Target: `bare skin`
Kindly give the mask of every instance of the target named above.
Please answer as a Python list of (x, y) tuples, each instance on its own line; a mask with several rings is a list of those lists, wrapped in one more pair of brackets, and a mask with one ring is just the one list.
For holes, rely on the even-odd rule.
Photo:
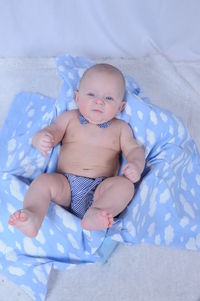
[[(93, 70), (84, 78), (79, 87), (79, 92), (75, 92), (75, 97), (79, 110), (74, 110), (62, 113), (56, 120), (55, 123), (44, 129), (36, 133), (32, 139), (32, 143), (44, 156), (48, 156), (48, 151), (59, 142), (61, 142), (61, 149), (58, 164), (58, 173), (50, 174), (43, 174), (39, 176), (32, 182), (28, 191), (25, 197), (22, 210), (16, 212), (10, 216), (9, 224), (16, 227), (26, 235), (32, 237), (36, 236), (40, 228), (49, 206), (51, 200), (58, 204), (66, 207), (70, 207), (71, 195), (69, 182), (63, 174), (70, 173), (80, 176), (94, 178), (102, 176), (107, 178), (96, 188), (92, 205), (85, 214), (81, 222), (83, 228), (89, 230), (100, 230), (108, 228), (113, 225), (113, 218), (124, 210), (134, 195), (134, 183), (138, 181), (144, 168), (145, 161), (143, 148), (139, 146), (133, 137), (132, 131), (128, 124), (114, 117), (124, 108), (125, 104), (122, 98), (124, 93), (122, 81), (118, 74), (106, 71), (100, 72)], [(119, 154), (122, 152), (125, 157), (127, 162), (122, 171), (124, 176), (116, 176), (118, 168)], [(79, 111), (90, 122), (83, 126), (79, 120)], [(111, 125), (107, 128), (99, 128), (97, 124), (102, 123), (111, 119)]]
[(39, 220), (37, 219), (37, 215), (36, 215), (32, 212), (29, 210), (23, 209), (18, 211), (17, 211), (10, 217), (9, 224), (16, 227), (17, 228), (26, 235), (30, 237), (34, 237), (37, 235), (38, 231)]

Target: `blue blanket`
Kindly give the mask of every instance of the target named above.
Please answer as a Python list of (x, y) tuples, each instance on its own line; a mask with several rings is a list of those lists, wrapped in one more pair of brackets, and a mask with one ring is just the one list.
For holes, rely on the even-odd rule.
[[(57, 101), (36, 93), (20, 93), (15, 98), (0, 134), (0, 177), (1, 181), (0, 190), (0, 204), (1, 208), (0, 229), (0, 271), (27, 291), (33, 300), (45, 300), (48, 279), (51, 268), (66, 269), (78, 265), (104, 261), (116, 246), (116, 242), (135, 244), (143, 242), (172, 247), (194, 250), (200, 250), (200, 158), (196, 147), (194, 143), (180, 118), (150, 103), (147, 97), (144, 97), (139, 87), (132, 77), (126, 77), (126, 109), (117, 117), (126, 121), (132, 126), (136, 140), (145, 147), (146, 165), (141, 182), (136, 186), (136, 193), (132, 201), (115, 221), (114, 226), (107, 231), (82, 231), (79, 219), (59, 206), (52, 203), (37, 237), (33, 239), (26, 237), (16, 229), (8, 225), (8, 216), (17, 209), (21, 208), (24, 196), (32, 180), (42, 172), (54, 172), (56, 168), (59, 150), (59, 145), (52, 150), (48, 158), (43, 157), (31, 144), (31, 138), (36, 131), (49, 124), (63, 111), (75, 108), (73, 94), (85, 69), (94, 63), (83, 57), (61, 56), (57, 58), (57, 73), (64, 81)], [(122, 166), (126, 163), (123, 157)]]

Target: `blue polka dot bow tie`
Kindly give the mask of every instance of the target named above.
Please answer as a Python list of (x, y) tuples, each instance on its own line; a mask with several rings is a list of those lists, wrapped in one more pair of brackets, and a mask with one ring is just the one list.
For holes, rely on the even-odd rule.
[[(85, 119), (85, 118), (80, 112), (79, 115), (79, 119), (81, 124), (88, 124), (89, 123), (87, 119)], [(108, 121), (101, 124), (98, 124), (98, 127), (102, 128), (106, 128), (110, 126), (111, 122), (112, 121)]]

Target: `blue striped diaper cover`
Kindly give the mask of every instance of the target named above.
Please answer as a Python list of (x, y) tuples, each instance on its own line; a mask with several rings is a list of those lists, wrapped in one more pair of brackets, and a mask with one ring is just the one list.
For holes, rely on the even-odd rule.
[(80, 218), (82, 219), (85, 213), (92, 204), (93, 202), (93, 198), (96, 187), (106, 178), (104, 177), (99, 177), (95, 179), (86, 177), (78, 176), (68, 173), (65, 174), (65, 175), (69, 182), (71, 190), (71, 202), (69, 210), (74, 214)]

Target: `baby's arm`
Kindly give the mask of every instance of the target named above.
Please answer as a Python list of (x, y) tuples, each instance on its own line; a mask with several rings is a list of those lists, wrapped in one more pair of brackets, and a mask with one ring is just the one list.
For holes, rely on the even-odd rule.
[(70, 112), (65, 112), (56, 118), (56, 119), (54, 123), (35, 133), (35, 134), (32, 139), (32, 145), (36, 148), (46, 157), (48, 157), (48, 151), (52, 149), (55, 145), (61, 141), (66, 131), (66, 129), (70, 119)]
[(125, 157), (127, 161), (126, 165), (122, 168), (122, 173), (130, 180), (134, 183), (138, 181), (139, 180), (144, 169), (145, 163), (145, 159), (144, 150), (136, 141), (133, 136), (132, 130), (131, 129), (129, 125), (123, 122), (122, 124), (120, 142), (121, 140), (121, 146), (122, 152)]

